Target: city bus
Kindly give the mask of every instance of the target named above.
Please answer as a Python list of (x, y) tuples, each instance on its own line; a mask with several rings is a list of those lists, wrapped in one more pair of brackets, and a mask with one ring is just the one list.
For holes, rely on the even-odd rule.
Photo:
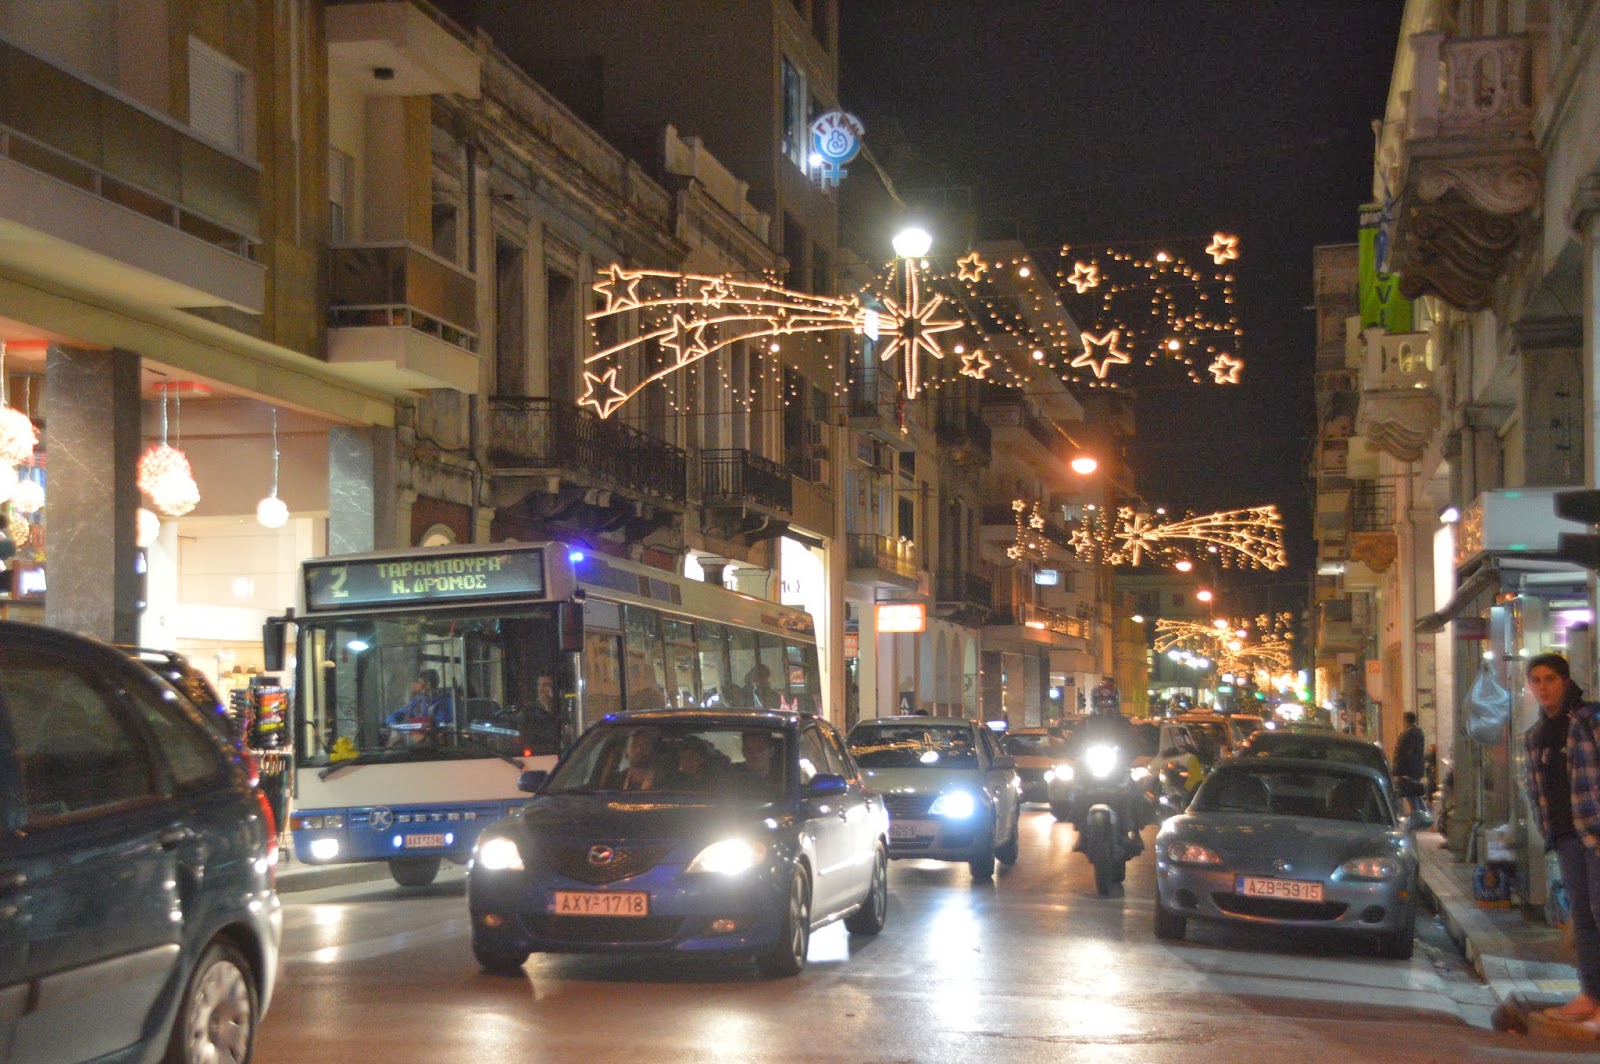
[[(553, 542), (445, 547), (335, 556), (303, 562), (292, 680), (293, 775), (290, 823), (296, 860), (313, 864), (385, 861), (398, 884), (420, 887), (434, 880), (443, 860), (465, 861), (481, 829), (527, 800), (516, 788), (521, 771), (553, 768), (558, 755), (588, 724), (609, 714), (656, 708), (760, 708), (820, 712), (821, 696), (813, 620), (808, 613), (639, 564)], [(280, 625), (268, 624), (268, 660), (284, 651)]]

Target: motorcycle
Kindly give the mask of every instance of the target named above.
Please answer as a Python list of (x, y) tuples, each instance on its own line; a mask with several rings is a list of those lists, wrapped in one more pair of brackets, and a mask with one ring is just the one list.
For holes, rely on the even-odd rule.
[(1146, 801), (1142, 786), (1144, 769), (1130, 767), (1127, 751), (1112, 743), (1089, 743), (1075, 760), (1056, 765), (1051, 783), (1051, 810), (1057, 820), (1070, 821), (1079, 836), (1075, 849), (1083, 851), (1094, 867), (1096, 890), (1101, 897), (1109, 895), (1113, 886), (1124, 881), (1127, 861), (1144, 850), (1139, 834), (1146, 821)]

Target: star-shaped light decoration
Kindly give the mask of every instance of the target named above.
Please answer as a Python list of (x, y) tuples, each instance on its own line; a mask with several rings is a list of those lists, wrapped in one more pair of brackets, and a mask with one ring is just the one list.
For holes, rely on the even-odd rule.
[(603, 313), (611, 313), (631, 309), (640, 305), (638, 289), (642, 276), (638, 271), (630, 271), (614, 264), (599, 272), (602, 279), (593, 284), (593, 290), (606, 299)]
[(962, 365), (959, 374), (979, 380), (985, 380), (987, 372), (993, 365), (993, 360), (987, 357), (981, 349), (976, 349), (962, 356)]
[(1072, 274), (1067, 278), (1067, 282), (1071, 284), (1080, 295), (1090, 289), (1097, 287), (1100, 283), (1099, 268), (1095, 265), (1079, 261), (1075, 263)]
[(973, 282), (977, 282), (988, 269), (988, 264), (982, 261), (978, 252), (974, 251), (958, 260), (959, 280)]
[(1115, 536), (1121, 541), (1120, 553), (1129, 559), (1129, 564), (1139, 565), (1145, 552), (1151, 545), (1149, 537), (1153, 530), (1151, 521), (1147, 515), (1133, 512), (1128, 508), (1124, 508), (1118, 513), (1122, 520)]
[(1225, 353), (1219, 353), (1217, 357), (1208, 367), (1209, 372), (1213, 375), (1214, 383), (1221, 385), (1238, 384), (1244, 362)]
[[(1104, 379), (1113, 364), (1129, 364), (1131, 360), (1127, 353), (1117, 349), (1119, 331), (1114, 329), (1098, 337), (1084, 332), (1081, 337), (1084, 345), (1084, 351), (1073, 359), (1070, 365), (1075, 368), (1084, 367), (1090, 368), (1098, 379)], [(1103, 349), (1103, 357), (1097, 358), (1093, 351), (1097, 348)]]
[(719, 308), (733, 296), (733, 292), (726, 279), (718, 277), (707, 281), (701, 287), (701, 301), (708, 306)]
[(1239, 258), (1239, 237), (1218, 232), (1213, 235), (1212, 243), (1206, 248), (1207, 253), (1211, 255), (1216, 265), (1221, 265), (1230, 260), (1235, 260)]
[(921, 352), (942, 360), (945, 354), (935, 337), (939, 333), (959, 328), (964, 324), (960, 319), (938, 320), (933, 316), (944, 301), (944, 296), (936, 294), (926, 304), (922, 300), (917, 268), (906, 259), (906, 306), (902, 306), (891, 297), (883, 297), (885, 310), (880, 316), (880, 330), (891, 338), (880, 354), (880, 359), (886, 361), (899, 352), (903, 360), (901, 377), (907, 399), (913, 399), (919, 394), (921, 386), (921, 371), (918, 357)]
[(675, 364), (681, 366), (697, 360), (709, 353), (710, 345), (703, 335), (709, 323), (703, 320), (687, 319), (675, 313), (671, 320), (671, 332), (659, 340), (662, 347), (673, 352)]
[[(584, 395), (579, 399), (579, 405), (593, 407), (602, 419), (607, 417), (628, 400), (630, 394), (618, 387), (616, 380), (618, 369), (614, 367), (601, 374), (585, 371), (584, 376), (586, 388)], [(604, 389), (604, 395), (599, 394)]]

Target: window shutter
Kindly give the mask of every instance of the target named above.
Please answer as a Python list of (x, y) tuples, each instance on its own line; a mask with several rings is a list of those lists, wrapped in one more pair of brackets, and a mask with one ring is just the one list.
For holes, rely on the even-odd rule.
[(191, 39), (189, 50), (189, 87), (190, 125), (197, 134), (238, 154), (244, 154), (243, 134), (244, 128), (243, 113), (244, 73), (238, 66), (219, 53), (198, 41)]

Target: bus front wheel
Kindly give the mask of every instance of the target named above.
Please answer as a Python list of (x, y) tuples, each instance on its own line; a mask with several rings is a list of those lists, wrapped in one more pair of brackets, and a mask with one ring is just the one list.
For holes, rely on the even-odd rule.
[(408, 857), (388, 860), (389, 870), (396, 883), (404, 887), (422, 887), (431, 884), (436, 877), (441, 865), (441, 859), (437, 857)]

